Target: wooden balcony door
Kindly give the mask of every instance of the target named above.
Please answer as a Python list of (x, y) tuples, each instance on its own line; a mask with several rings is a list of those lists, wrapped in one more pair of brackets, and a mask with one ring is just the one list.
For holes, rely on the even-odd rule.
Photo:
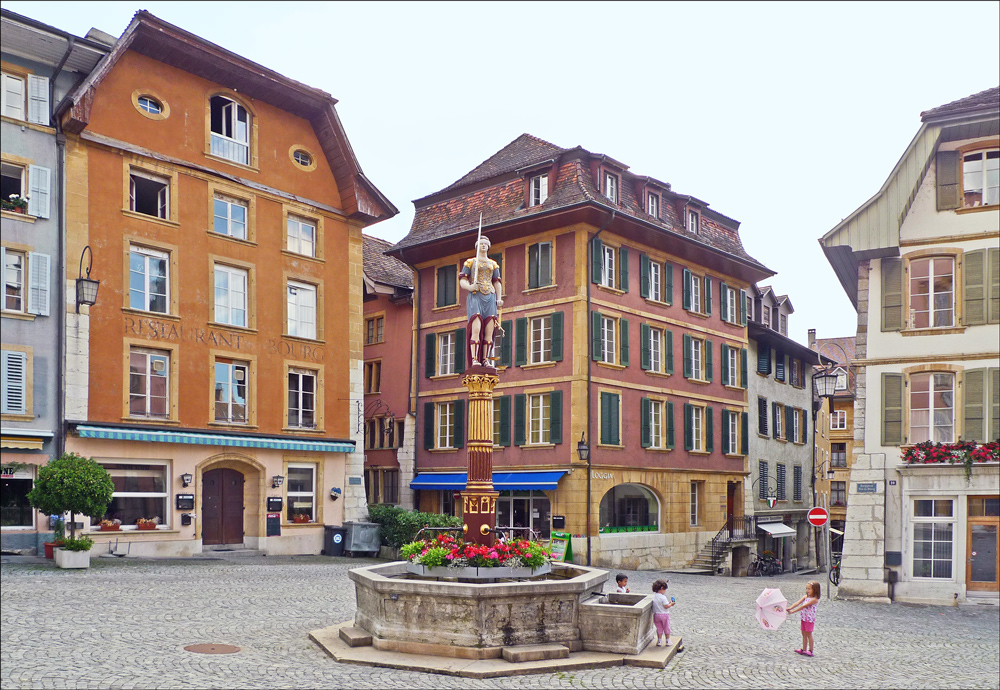
[(967, 591), (1000, 592), (1000, 554), (998, 554), (998, 537), (1000, 537), (1000, 517), (998, 509), (1000, 502), (997, 497), (969, 497), (969, 510), (967, 540), (967, 577), (966, 581)]

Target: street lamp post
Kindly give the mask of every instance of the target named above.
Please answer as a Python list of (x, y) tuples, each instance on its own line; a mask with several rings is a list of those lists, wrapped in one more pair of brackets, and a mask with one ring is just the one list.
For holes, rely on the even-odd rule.
[[(813, 429), (812, 454), (812, 483), (813, 503), (816, 503), (816, 492), (815, 488), (817, 467), (816, 466), (816, 440), (818, 411), (822, 406), (824, 400), (832, 398), (836, 389), (837, 376), (826, 370), (813, 376), (814, 399), (812, 407)], [(828, 517), (824, 527), (826, 567), (829, 569), (832, 559), (830, 543), (830, 521), (828, 512)], [(829, 481), (834, 475), (828, 459), (824, 463), (827, 467), (827, 475)], [(830, 600), (830, 587), (826, 587), (827, 597)]]

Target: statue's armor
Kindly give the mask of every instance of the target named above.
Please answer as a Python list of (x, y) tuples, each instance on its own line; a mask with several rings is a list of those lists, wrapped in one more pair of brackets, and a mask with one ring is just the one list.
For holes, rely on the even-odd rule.
[(464, 266), (470, 276), (469, 282), (474, 286), (473, 293), (490, 294), (495, 293), (495, 287), (492, 281), (492, 277), (495, 271), (499, 268), (499, 264), (495, 261), (489, 258), (479, 261), (477, 276), (471, 276), (475, 258), (465, 260)]

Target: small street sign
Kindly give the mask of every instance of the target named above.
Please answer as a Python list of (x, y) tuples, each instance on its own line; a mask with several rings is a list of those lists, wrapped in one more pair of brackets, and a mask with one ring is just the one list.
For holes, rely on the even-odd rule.
[(826, 524), (829, 518), (829, 514), (827, 510), (821, 507), (814, 507), (808, 512), (807, 517), (810, 524), (817, 527), (821, 527)]
[(877, 482), (865, 483), (860, 483), (860, 482), (856, 484), (857, 493), (861, 494), (868, 493), (872, 494), (877, 493), (878, 486)]

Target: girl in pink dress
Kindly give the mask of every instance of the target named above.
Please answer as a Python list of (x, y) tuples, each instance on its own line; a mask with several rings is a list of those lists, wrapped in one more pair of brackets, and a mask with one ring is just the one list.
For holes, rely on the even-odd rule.
[(811, 580), (806, 586), (806, 595), (801, 598), (787, 609), (788, 613), (800, 611), (802, 642), (802, 647), (795, 652), (810, 657), (814, 656), (814, 647), (813, 632), (816, 619), (816, 610), (821, 595), (820, 582)]

